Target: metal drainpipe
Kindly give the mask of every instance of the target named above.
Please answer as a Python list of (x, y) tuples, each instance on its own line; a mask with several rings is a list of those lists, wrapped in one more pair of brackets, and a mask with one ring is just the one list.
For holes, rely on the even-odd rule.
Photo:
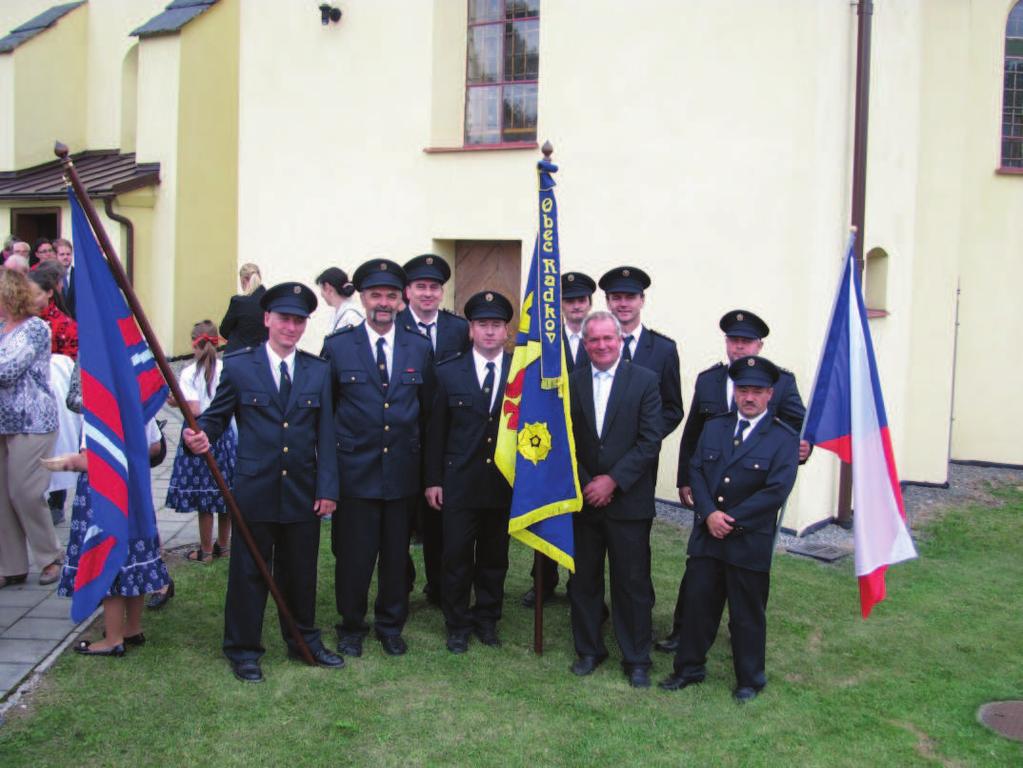
[[(858, 273), (862, 276), (864, 265), (865, 217), (867, 156), (867, 142), (869, 130), (869, 109), (871, 46), (871, 35), (873, 8), (873, 0), (857, 0), (858, 26), (854, 121), (853, 185), (852, 192), (852, 224), (858, 229), (855, 244), (855, 262)], [(840, 473), (838, 506), (836, 522), (846, 529), (851, 526), (852, 511), (852, 472), (850, 464), (842, 463)]]
[(127, 238), (125, 252), (125, 271), (129, 282), (134, 286), (134, 226), (132, 221), (123, 215), (115, 213), (113, 209), (113, 202), (115, 198), (108, 197), (104, 199), (104, 209), (107, 216), (112, 220), (124, 226), (126, 230)]

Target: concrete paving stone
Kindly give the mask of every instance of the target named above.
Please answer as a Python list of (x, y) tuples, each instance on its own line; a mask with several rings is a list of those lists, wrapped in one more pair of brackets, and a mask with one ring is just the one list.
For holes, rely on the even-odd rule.
[(54, 595), (47, 598), (29, 610), (25, 615), (30, 618), (67, 618), (70, 614), (71, 601), (67, 598), (62, 598)]
[(59, 641), (68, 635), (76, 626), (74, 622), (69, 619), (49, 618), (23, 618), (8, 628), (0, 635), (0, 639), (25, 639)]
[(35, 665), (49, 654), (55, 645), (53, 640), (23, 639), (14, 639), (0, 638), (0, 662), (17, 664), (24, 663)]
[(8, 606), (0, 604), (0, 626), (6, 628), (13, 624), (24, 616), (29, 609), (27, 606)]
[(45, 599), (46, 595), (38, 590), (7, 587), (0, 592), (0, 607), (30, 607), (35, 605)]
[(29, 674), (36, 664), (32, 663), (12, 663), (0, 662), (0, 699), (4, 698), (7, 694)]
[(3, 592), (0, 592), (0, 606), (4, 603), (1, 595), (8, 594), (15, 594), (21, 592), (28, 592), (45, 593), (38, 598), (41, 599), (46, 595), (44, 594), (55, 590), (57, 584), (41, 585), (38, 582), (38, 573), (30, 573), (29, 577), (25, 583), (12, 587), (6, 587)]

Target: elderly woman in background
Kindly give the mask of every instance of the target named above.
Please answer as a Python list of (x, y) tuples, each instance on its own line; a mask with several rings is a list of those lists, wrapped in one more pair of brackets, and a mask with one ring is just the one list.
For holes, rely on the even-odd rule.
[(30, 545), (41, 570), (39, 584), (53, 584), (60, 576), (62, 553), (44, 496), (50, 476), (39, 460), (51, 454), (58, 427), (56, 402), (49, 383), (51, 347), (50, 332), (46, 322), (32, 315), (33, 304), (29, 280), (18, 272), (0, 269), (0, 542), (0, 588), (25, 581), (28, 574), (28, 555), (26, 544)]
[(355, 290), (346, 273), (338, 267), (329, 267), (318, 276), (315, 281), (320, 289), (320, 293), (325, 302), (334, 310), (327, 333), (331, 334), (345, 327), (362, 323), (364, 319), (364, 315), (350, 299)]
[(261, 283), (261, 275), (258, 265), (247, 263), (241, 266), (239, 273), (242, 294), (232, 297), (226, 313), (220, 324), (220, 334), (228, 340), (224, 352), (228, 353), (250, 346), (257, 346), (267, 341), (268, 333), (263, 321), (264, 313), (260, 305), (260, 299), (266, 289)]
[(69, 316), (60, 292), (60, 288), (63, 276), (63, 267), (56, 261), (52, 260), (40, 263), (28, 276), (32, 284), (34, 313), (50, 325), (52, 343), (51, 352), (56, 355), (65, 355), (73, 361), (77, 359), (78, 351), (78, 331), (76, 321)]

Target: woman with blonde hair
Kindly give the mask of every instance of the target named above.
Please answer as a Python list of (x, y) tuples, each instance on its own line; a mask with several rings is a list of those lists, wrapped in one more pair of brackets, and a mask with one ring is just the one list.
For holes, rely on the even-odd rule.
[(242, 293), (232, 297), (226, 313), (220, 324), (220, 334), (228, 341), (224, 352), (230, 352), (250, 346), (258, 346), (267, 340), (268, 335), (263, 319), (264, 314), (259, 302), (266, 289), (262, 284), (261, 272), (256, 264), (246, 263), (239, 268), (239, 276)]
[(47, 322), (34, 315), (33, 297), (28, 278), (16, 271), (4, 268), (0, 273), (0, 543), (0, 588), (27, 581), (30, 547), (41, 570), (39, 583), (45, 585), (56, 582), (60, 575), (62, 554), (45, 497), (50, 478), (40, 460), (51, 455), (58, 428), (57, 404), (50, 385), (51, 335)]

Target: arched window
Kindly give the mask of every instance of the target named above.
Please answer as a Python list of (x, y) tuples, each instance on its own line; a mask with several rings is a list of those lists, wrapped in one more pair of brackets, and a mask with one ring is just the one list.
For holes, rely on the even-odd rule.
[(1008, 169), (1023, 169), (1023, 0), (1019, 0), (1010, 12), (1006, 28), (1003, 94), (1003, 109), (1001, 159), (1001, 167)]

